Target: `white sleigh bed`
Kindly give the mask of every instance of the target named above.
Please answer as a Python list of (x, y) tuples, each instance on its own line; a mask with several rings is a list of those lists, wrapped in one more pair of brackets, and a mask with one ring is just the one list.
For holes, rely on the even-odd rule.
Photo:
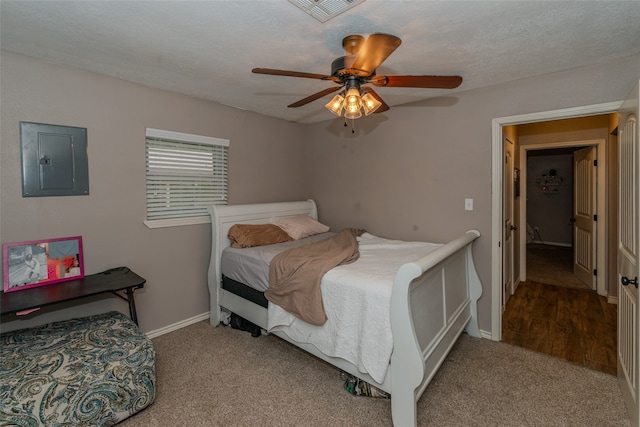
[[(346, 372), (359, 378), (391, 394), (391, 405), (393, 424), (398, 427), (417, 425), (416, 408), (417, 402), (461, 333), (465, 330), (471, 336), (480, 337), (477, 319), (477, 301), (482, 293), (482, 287), (472, 259), (472, 242), (480, 236), (478, 231), (472, 230), (446, 244), (439, 247), (420, 259), (405, 263), (397, 270), (391, 292), (390, 320), (393, 346), (389, 366), (383, 381), (378, 381), (345, 359), (326, 355), (315, 346), (306, 342), (298, 342), (281, 330), (271, 331), (276, 335)], [(210, 322), (214, 326), (220, 325), (222, 307), (254, 323), (264, 329), (268, 329), (268, 309), (222, 288), (221, 258), (223, 250), (230, 246), (228, 231), (235, 224), (262, 224), (271, 223), (278, 219), (303, 214), (317, 219), (317, 209), (313, 199), (307, 201), (245, 205), (211, 206), (209, 210), (212, 220), (212, 247), (208, 278), (211, 306)]]

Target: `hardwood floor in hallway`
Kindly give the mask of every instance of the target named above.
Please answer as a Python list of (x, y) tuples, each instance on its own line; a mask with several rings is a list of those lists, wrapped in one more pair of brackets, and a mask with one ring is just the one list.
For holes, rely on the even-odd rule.
[(605, 372), (616, 375), (616, 347), (617, 305), (607, 303), (606, 299), (593, 291), (539, 283), (526, 280), (519, 285), (514, 295), (509, 299), (503, 317), (503, 341)]

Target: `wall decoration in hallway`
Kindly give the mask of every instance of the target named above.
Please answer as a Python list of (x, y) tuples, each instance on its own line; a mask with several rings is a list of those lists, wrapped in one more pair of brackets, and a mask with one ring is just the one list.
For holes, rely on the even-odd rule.
[(563, 178), (557, 175), (556, 169), (550, 169), (548, 174), (544, 174), (537, 180), (537, 184), (540, 188), (541, 192), (549, 194), (554, 194), (558, 192), (559, 188), (563, 182)]

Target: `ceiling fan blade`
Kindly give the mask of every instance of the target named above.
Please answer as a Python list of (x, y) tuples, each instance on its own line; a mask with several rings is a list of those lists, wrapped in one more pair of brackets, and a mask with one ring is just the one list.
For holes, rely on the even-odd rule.
[(292, 104), (288, 105), (289, 108), (294, 108), (299, 107), (316, 100), (327, 95), (339, 90), (343, 88), (342, 86), (337, 86), (326, 89), (322, 91), (309, 96)]
[(400, 38), (389, 34), (379, 33), (374, 33), (369, 36), (359, 51), (351, 67), (351, 71), (360, 76), (368, 76), (374, 73), (381, 63), (398, 48), (402, 42)]
[(251, 72), (258, 74), (274, 75), (281, 76), (297, 77), (306, 78), (325, 80), (334, 80), (333, 76), (329, 76), (320, 74), (301, 72), (264, 68), (254, 68)]
[(380, 107), (373, 112), (374, 114), (376, 113), (380, 113), (389, 110), (390, 108), (384, 101), (372, 88), (365, 86), (364, 86), (360, 88), (368, 93), (381, 103)]
[(458, 76), (433, 76), (429, 75), (421, 76), (376, 76), (369, 80), (368, 82), (380, 87), (401, 87), (424, 88), (450, 89), (457, 88), (462, 82), (462, 77)]

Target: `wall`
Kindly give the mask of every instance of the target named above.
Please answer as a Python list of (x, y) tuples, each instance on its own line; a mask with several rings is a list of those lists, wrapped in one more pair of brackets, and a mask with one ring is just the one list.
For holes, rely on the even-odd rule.
[[(573, 157), (570, 153), (562, 155), (551, 155), (529, 156), (527, 162), (527, 224), (538, 231), (533, 240), (546, 243), (567, 246), (571, 247), (573, 241), (572, 224), (570, 220), (573, 215)], [(542, 192), (537, 182), (543, 175), (550, 176), (550, 169), (555, 169), (558, 177), (562, 177), (562, 184), (552, 189), (552, 192)]]
[[(308, 176), (311, 195), (317, 200), (321, 216), (332, 228), (352, 226), (365, 228), (373, 234), (395, 238), (437, 241), (446, 241), (471, 228), (477, 229), (483, 234), (474, 246), (475, 261), (484, 289), (479, 305), (480, 329), (491, 331), (491, 253), (493, 245), (491, 238), (491, 157), (492, 119), (522, 114), (623, 100), (640, 78), (640, 55), (635, 55), (615, 62), (536, 77), (457, 94), (403, 106), (392, 107), (389, 111), (356, 121), (356, 133), (352, 135), (339, 119), (310, 125), (307, 155), (309, 167)], [(464, 198), (474, 198), (474, 211), (464, 211)], [(384, 99), (384, 87), (378, 91)]]
[[(0, 84), (1, 98), (0, 195), (0, 241), (10, 242), (75, 235), (83, 235), (86, 274), (91, 274), (124, 264), (147, 279), (147, 287), (135, 293), (139, 319), (142, 330), (152, 331), (210, 311), (206, 279), (211, 240), (209, 224), (157, 229), (150, 229), (143, 225), (145, 214), (145, 128), (149, 127), (230, 139), (230, 203), (252, 203), (306, 199), (304, 172), (304, 126), (192, 98), (78, 70), (59, 66), (2, 51)], [(19, 121), (27, 121), (83, 127), (87, 127), (88, 141), (90, 195), (74, 197), (21, 198), (21, 183)], [(2, 319), (3, 331), (80, 315), (86, 315), (116, 309), (128, 313), (126, 303), (110, 296), (56, 311), (46, 309), (23, 320)]]

